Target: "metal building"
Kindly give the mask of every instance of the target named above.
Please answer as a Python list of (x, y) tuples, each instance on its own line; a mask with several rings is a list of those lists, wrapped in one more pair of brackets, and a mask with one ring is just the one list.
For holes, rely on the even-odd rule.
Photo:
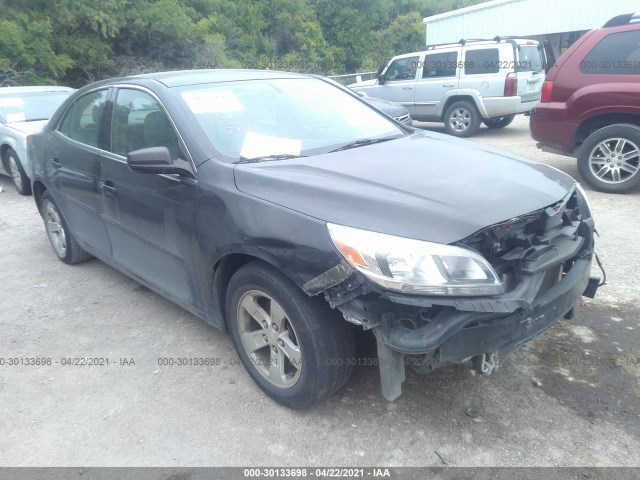
[(601, 26), (608, 20), (617, 15), (636, 12), (640, 7), (638, 0), (493, 0), (484, 3), (424, 18), (427, 45), (455, 42), (463, 38), (492, 38), (498, 35), (531, 38), (538, 40), (546, 40), (547, 46), (556, 57), (578, 38), (587, 31)]

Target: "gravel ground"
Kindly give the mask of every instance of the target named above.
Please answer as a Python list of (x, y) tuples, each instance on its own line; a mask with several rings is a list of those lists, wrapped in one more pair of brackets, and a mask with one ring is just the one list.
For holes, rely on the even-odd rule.
[[(17, 196), (7, 177), (0, 177), (0, 243), (3, 247), (0, 263), (0, 357), (6, 360), (0, 368), (0, 466), (204, 466), (241, 465), (534, 466), (640, 466), (640, 335), (640, 242), (635, 241), (640, 217), (640, 191), (620, 197), (589, 191), (600, 234), (596, 248), (607, 269), (608, 283), (594, 300), (581, 300), (571, 321), (562, 321), (506, 360), (493, 377), (476, 376), (460, 365), (423, 376), (410, 372), (399, 400), (388, 404), (380, 395), (377, 368), (358, 367), (346, 389), (310, 411), (292, 412), (266, 398), (240, 366), (228, 337), (97, 260), (71, 267), (56, 260), (31, 197)], [(574, 159), (539, 152), (528, 134), (528, 118), (520, 117), (503, 131), (483, 128), (473, 140), (498, 146), (549, 164), (579, 178)], [(220, 364), (207, 366), (159, 366), (158, 358), (204, 357)], [(109, 358), (106, 366), (62, 366), (63, 359), (78, 357)], [(50, 366), (8, 366), (7, 358), (52, 358)], [(442, 132), (439, 125), (419, 124)]]

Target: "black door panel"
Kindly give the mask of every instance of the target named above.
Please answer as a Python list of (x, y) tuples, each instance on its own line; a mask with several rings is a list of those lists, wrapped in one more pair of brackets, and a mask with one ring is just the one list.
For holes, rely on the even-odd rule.
[(103, 218), (113, 249), (113, 259), (144, 279), (190, 303), (194, 302), (192, 285), (186, 260), (190, 255), (190, 232), (195, 201), (195, 188), (169, 176), (137, 173), (131, 171), (123, 161), (104, 156), (102, 160), (102, 179), (107, 189), (102, 189)]
[(103, 255), (111, 255), (111, 247), (101, 217), (101, 196), (99, 192), (99, 181), (100, 153), (98, 137), (103, 124), (108, 90), (100, 90), (86, 95), (78, 99), (66, 113), (57, 131), (50, 137), (46, 148), (48, 168), (51, 173), (52, 182), (64, 215), (78, 239)]
[(111, 132), (110, 153), (105, 152), (101, 158), (100, 179), (103, 218), (113, 250), (112, 258), (136, 275), (183, 301), (200, 308), (200, 301), (196, 296), (191, 273), (191, 266), (186, 259), (192, 258), (191, 237), (193, 230), (196, 196), (196, 185), (184, 183), (178, 176), (133, 172), (124, 159), (129, 150), (166, 145), (175, 160), (179, 155), (179, 141), (165, 113), (155, 98), (145, 92), (134, 89), (123, 88), (118, 90), (114, 104), (114, 113)]

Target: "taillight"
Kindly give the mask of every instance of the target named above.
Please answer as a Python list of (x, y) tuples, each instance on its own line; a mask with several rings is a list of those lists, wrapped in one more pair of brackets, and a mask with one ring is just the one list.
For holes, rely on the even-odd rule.
[(505, 78), (504, 95), (506, 97), (515, 96), (517, 92), (517, 79), (516, 74), (512, 72), (508, 73), (506, 79)]
[(552, 97), (553, 85), (554, 81), (544, 81), (541, 90), (541, 102), (550, 102)]

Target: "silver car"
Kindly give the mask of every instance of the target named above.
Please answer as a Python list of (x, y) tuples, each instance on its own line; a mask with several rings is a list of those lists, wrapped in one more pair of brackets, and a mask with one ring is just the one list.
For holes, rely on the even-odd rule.
[(17, 191), (23, 195), (29, 195), (31, 191), (30, 179), (32, 171), (26, 148), (26, 140), (29, 135), (38, 131), (44, 126), (55, 111), (74, 90), (67, 87), (45, 86), (31, 86), (27, 87), (16, 87), (0, 88), (0, 174), (10, 175)]
[(376, 79), (363, 81), (349, 85), (352, 90), (365, 93), (370, 96), (398, 103), (406, 107), (414, 120), (430, 122), (443, 122), (448, 133), (458, 137), (467, 137), (475, 134), (483, 123), (490, 128), (504, 128), (512, 122), (516, 114), (528, 114), (541, 98), (541, 87), (545, 77), (546, 58), (541, 44), (534, 40), (495, 37), (491, 40), (462, 41), (452, 44), (430, 46), (423, 51), (409, 53), (393, 57), (382, 66)]

